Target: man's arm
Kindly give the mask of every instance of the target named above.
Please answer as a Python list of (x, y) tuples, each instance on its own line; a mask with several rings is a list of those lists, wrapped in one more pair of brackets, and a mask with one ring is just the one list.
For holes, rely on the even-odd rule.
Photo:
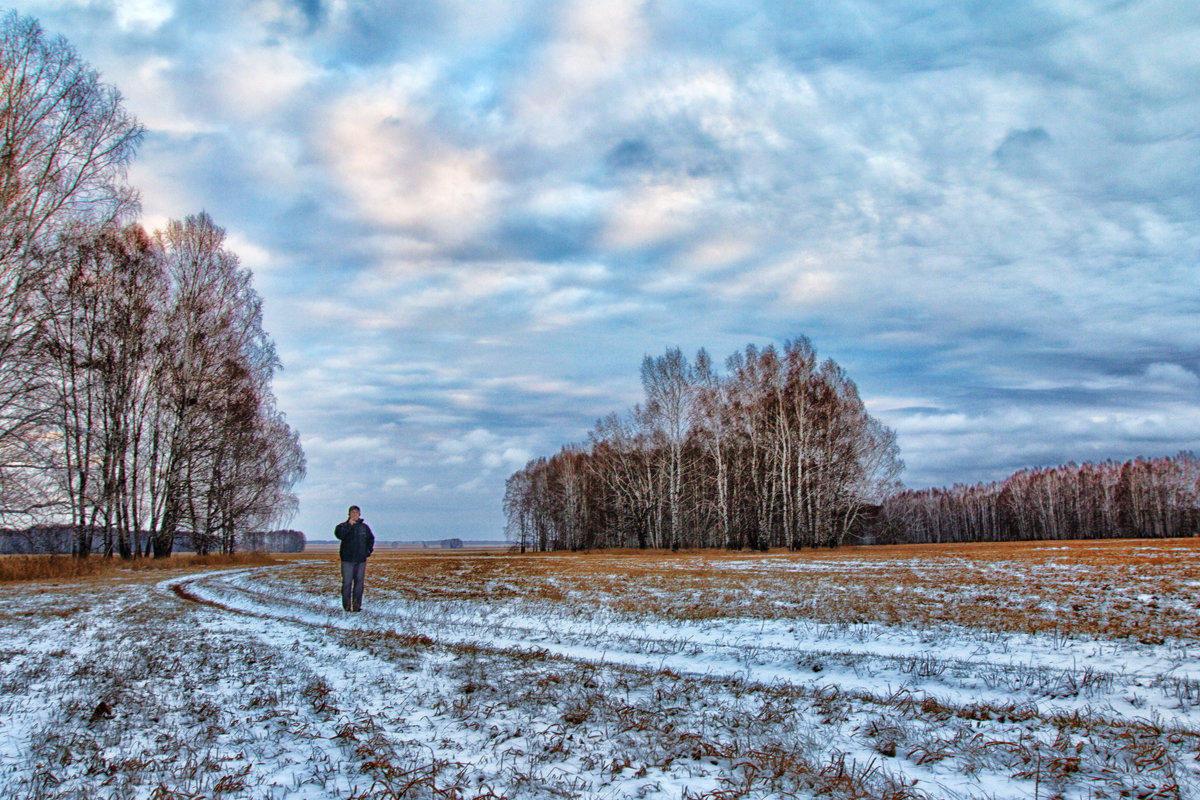
[(371, 555), (373, 553), (374, 541), (375, 541), (373, 533), (370, 528), (370, 527), (364, 524), (366, 528), (367, 532), (368, 555)]

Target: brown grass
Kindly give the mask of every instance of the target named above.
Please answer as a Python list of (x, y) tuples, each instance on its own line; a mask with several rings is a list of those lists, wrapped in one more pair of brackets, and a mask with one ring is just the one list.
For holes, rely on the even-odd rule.
[(277, 563), (275, 555), (262, 553), (238, 553), (233, 555), (213, 554), (208, 555), (182, 554), (163, 559), (143, 558), (128, 560), (98, 556), (81, 559), (66, 555), (0, 555), (0, 583), (9, 583), (31, 581), (56, 581), (115, 576), (130, 571), (138, 572), (207, 567), (242, 566)]
[[(512, 599), (534, 599), (579, 609), (607, 607), (620, 611), (694, 620), (734, 616), (772, 619), (791, 618), (833, 623), (960, 624), (994, 631), (1094, 635), (1161, 643), (1165, 635), (1191, 641), (1200, 638), (1194, 619), (1200, 608), (1200, 538), (1162, 540), (1106, 540), (858, 547), (816, 551), (759, 553), (712, 551), (600, 551), (591, 553), (505, 554), (400, 552), (377, 554), (368, 569), (370, 585), (395, 596), (419, 600), (502, 601)], [(313, 560), (291, 578), (319, 582), (327, 580), (328, 564)]]

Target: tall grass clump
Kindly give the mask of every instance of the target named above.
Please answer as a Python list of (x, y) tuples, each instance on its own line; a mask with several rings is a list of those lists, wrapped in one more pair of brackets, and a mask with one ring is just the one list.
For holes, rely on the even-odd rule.
[(0, 555), (0, 582), (9, 582), (87, 577), (111, 571), (113, 567), (112, 561), (104, 559), (80, 559), (65, 555)]

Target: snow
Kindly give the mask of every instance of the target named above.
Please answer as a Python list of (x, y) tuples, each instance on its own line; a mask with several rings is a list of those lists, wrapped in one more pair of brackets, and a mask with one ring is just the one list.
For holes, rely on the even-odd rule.
[[(944, 798), (1095, 797), (1168, 787), (1164, 796), (1199, 797), (1200, 667), (1191, 641), (1166, 638), (1161, 644), (1083, 636), (999, 632), (952, 624), (898, 625), (730, 615), (697, 621), (524, 597), (515, 582), (502, 599), (446, 590), (437, 600), (406, 597), (370, 576), (363, 613), (342, 613), (332, 572), (323, 585), (313, 564), (176, 575), (161, 581), (23, 587), (12, 592), (0, 622), (0, 794), (6, 797), (150, 797), (160, 785), (187, 795), (280, 798), (384, 797), (409, 781), (414, 797), (459, 790), (459, 796), (697, 797), (745, 782), (747, 797), (837, 795), (844, 784)], [(814, 569), (782, 559), (725, 562), (726, 570)], [(94, 714), (102, 700), (112, 715)], [(864, 558), (856, 568), (881, 566)], [(569, 591), (559, 578), (545, 583)]]

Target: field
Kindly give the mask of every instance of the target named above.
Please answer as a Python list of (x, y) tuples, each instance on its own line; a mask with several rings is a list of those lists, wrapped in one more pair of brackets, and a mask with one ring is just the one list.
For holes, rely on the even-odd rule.
[(527, 555), (469, 552), (383, 552), (369, 562), (364, 612), (341, 612), (335, 554), (311, 554), (243, 568), (119, 571), (63, 581), (6, 583), (0, 623), (0, 797), (521, 798), (1200, 798), (1200, 540), (866, 548), (799, 553), (610, 553)]

